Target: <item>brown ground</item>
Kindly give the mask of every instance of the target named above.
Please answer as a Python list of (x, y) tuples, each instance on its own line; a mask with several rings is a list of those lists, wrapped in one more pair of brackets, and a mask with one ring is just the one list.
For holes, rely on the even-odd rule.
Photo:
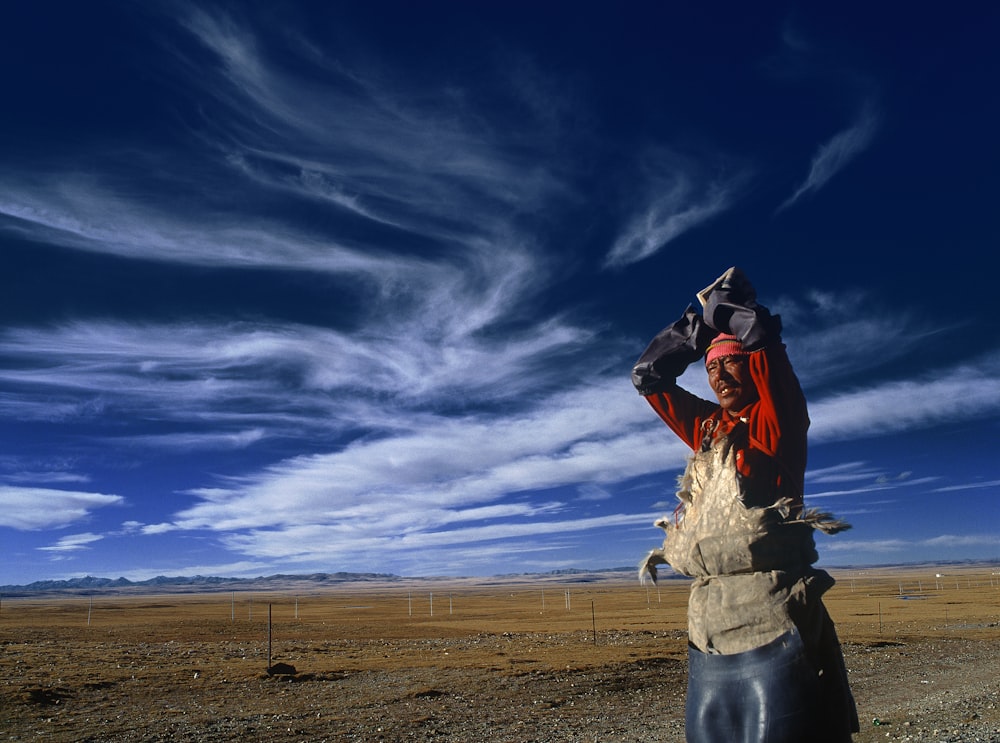
[[(3, 599), (0, 615), (0, 741), (325, 741), (682, 741), (686, 655), (685, 622), (686, 583), (674, 581), (647, 590), (633, 582), (551, 583), (519, 581), (494, 585), (459, 580), (451, 583), (352, 584), (318, 593), (159, 595)], [(1000, 578), (981, 568), (937, 577), (932, 569), (841, 574), (826, 603), (838, 626), (863, 727), (856, 741), (999, 741)], [(295, 673), (268, 675), (268, 612), (270, 605), (272, 670), (291, 664)]]

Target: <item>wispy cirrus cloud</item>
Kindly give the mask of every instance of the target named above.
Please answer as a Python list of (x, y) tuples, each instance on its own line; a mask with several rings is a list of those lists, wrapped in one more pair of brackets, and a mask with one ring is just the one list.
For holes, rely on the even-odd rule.
[(24, 464), (17, 461), (4, 462), (0, 457), (0, 477), (10, 483), (25, 483), (54, 485), (77, 484), (89, 482), (90, 476), (82, 473), (59, 469), (31, 469), (32, 463)]
[(260, 472), (194, 493), (203, 501), (175, 516), (174, 523), (181, 529), (240, 529), (272, 527), (320, 521), (350, 524), (360, 521), (394, 533), (408, 533), (414, 529), (437, 529), (451, 522), (485, 519), (504, 494), (533, 491), (537, 495), (515, 508), (523, 516), (538, 517), (563, 507), (537, 493), (583, 482), (611, 482), (660, 468), (672, 457), (677, 467), (684, 461), (683, 446), (669, 439), (643, 437), (635, 429), (647, 416), (644, 403), (621, 384), (606, 382), (555, 395), (521, 414), (421, 420), (418, 427), (381, 438), (358, 441), (337, 452), (292, 458)]
[[(433, 309), (443, 337), (460, 326), (482, 328), (539, 293), (551, 268), (532, 235), (516, 223), (527, 214), (541, 214), (569, 191), (546, 158), (548, 134), (532, 139), (486, 123), (492, 119), (467, 96), (447, 90), (412, 93), (407, 82), (368, 70), (355, 70), (322, 54), (318, 45), (290, 43), (277, 54), (252, 29), (226, 14), (188, 6), (180, 23), (219, 63), (196, 66), (176, 49), (177, 70), (198, 109), (211, 108), (213, 115), (189, 133), (197, 138), (202, 157), (194, 168), (168, 150), (112, 153), (104, 168), (68, 168), (62, 172), (8, 170), (0, 179), (0, 227), (28, 239), (137, 260), (240, 269), (270, 269), (324, 273), (346, 278), (364, 295), (366, 311), (421, 318)], [(287, 70), (288, 59), (295, 59), (296, 73)]]
[(513, 136), (477, 106), (475, 92), (445, 88), (415, 93), (407, 82), (372, 67), (351, 67), (297, 36), (280, 49), (282, 56), (311, 68), (315, 74), (307, 82), (301, 73), (291, 73), (251, 30), (224, 14), (195, 9), (182, 19), (183, 26), (220, 61), (216, 74), (198, 77), (205, 95), (222, 106), (227, 127), (208, 126), (203, 135), (235, 171), (259, 185), (327, 203), (360, 219), (451, 242), (491, 241), (508, 229), (510, 216), (564, 193), (566, 186), (558, 180), (546, 155), (547, 146), (558, 139), (548, 117), (540, 115), (532, 138), (523, 129)]
[[(824, 498), (853, 497), (862, 495), (867, 496), (872, 493), (885, 492), (932, 483), (937, 478), (913, 478), (911, 472), (889, 473), (867, 462), (861, 461), (850, 461), (827, 467), (807, 470), (805, 494), (807, 501)], [(866, 499), (866, 503), (872, 503), (871, 499)]]
[(879, 470), (866, 462), (860, 461), (852, 461), (817, 469), (810, 469), (806, 474), (807, 483), (814, 484), (848, 483), (857, 482), (874, 482), (884, 479), (885, 475)]
[(737, 174), (722, 178), (706, 172), (706, 167), (690, 158), (661, 149), (650, 153), (643, 160), (644, 183), (639, 184), (639, 191), (637, 208), (630, 210), (630, 217), (608, 252), (605, 261), (605, 267), (619, 268), (642, 261), (657, 253), (682, 234), (714, 218), (728, 209), (741, 192), (747, 179), (745, 174)]
[(857, 120), (851, 126), (835, 135), (828, 141), (819, 147), (812, 160), (809, 173), (803, 183), (779, 206), (777, 211), (782, 211), (793, 205), (806, 195), (817, 191), (823, 187), (871, 144), (877, 131), (879, 120), (872, 104), (863, 108)]
[(988, 481), (980, 481), (965, 483), (942, 487), (935, 490), (935, 492), (953, 492), (967, 490), (989, 489), (991, 488), (1000, 489), (1000, 480), (992, 480)]
[[(250, 445), (270, 437), (330, 437), (350, 430), (367, 431), (367, 437), (225, 479), (190, 492), (198, 501), (165, 521), (143, 526), (143, 534), (207, 530), (230, 534), (281, 533), (309, 523), (321, 528), (335, 524), (350, 534), (369, 534), (371, 524), (393, 535), (432, 533), (469, 522), (532, 519), (551, 524), (553, 534), (567, 527), (558, 515), (582, 495), (578, 483), (590, 483), (582, 497), (599, 503), (604, 485), (683, 467), (686, 451), (664, 428), (660, 436), (645, 404), (615, 370), (594, 368), (569, 391), (524, 372), (545, 357), (553, 382), (563, 380), (559, 352), (571, 359), (580, 338), (562, 328), (552, 339), (526, 341), (524, 348), (468, 345), (469, 358), (453, 360), (448, 373), (432, 374), (412, 360), (427, 354), (427, 369), (449, 358), (421, 335), (384, 357), (380, 339), (370, 346), (321, 329), (297, 327), (138, 326), (105, 323), (53, 329), (10, 331), (0, 337), (0, 353), (17, 361), (0, 378), (20, 393), (2, 401), (5, 414), (22, 419), (51, 414), (52, 400), (63, 400), (62, 411), (97, 420), (116, 411), (141, 411), (144, 421), (159, 418), (173, 424), (162, 442), (172, 447), (197, 444), (225, 447)], [(991, 356), (910, 380), (884, 383), (811, 399), (812, 441), (821, 443), (922, 427), (1000, 408), (1000, 367)], [(828, 497), (891, 488), (895, 477), (856, 463), (810, 473), (810, 497)], [(439, 415), (435, 410), (459, 393), (479, 400), (518, 401), (487, 412)], [(24, 497), (17, 529), (52, 522), (43, 500)], [(154, 447), (159, 436), (140, 431), (117, 431), (118, 442)], [(96, 506), (119, 502), (114, 497), (77, 494)], [(66, 510), (61, 525), (85, 518), (88, 509)], [(514, 507), (502, 500), (520, 492), (533, 494)], [(466, 538), (491, 539), (489, 529), (464, 531)], [(481, 365), (490, 370), (485, 376), (458, 373)], [(704, 372), (694, 367), (688, 377), (703, 381)]]
[[(380, 318), (367, 332), (353, 333), (293, 324), (142, 324), (79, 321), (54, 328), (20, 328), (0, 333), (0, 355), (18, 362), (0, 370), (0, 380), (19, 393), (0, 397), (0, 411), (18, 419), (39, 420), (95, 416), (102, 409), (145, 411), (157, 419), (198, 421), (210, 415), (216, 424), (235, 426), (239, 436), (247, 440), (261, 436), (261, 426), (284, 422), (293, 426), (325, 421), (377, 426), (378, 415), (361, 414), (362, 395), (393, 399), (410, 411), (432, 410), (439, 405), (452, 405), (455, 394), (474, 396), (480, 403), (513, 399), (556, 382), (535, 373), (541, 361), (570, 363), (592, 337), (592, 332), (550, 320), (522, 334), (495, 340), (476, 332), (492, 315), (470, 292), (465, 304), (456, 288), (450, 299), (428, 301), (423, 312), (393, 322)], [(289, 392), (289, 380), (295, 380), (294, 392)]]
[[(645, 515), (616, 514), (610, 516), (564, 520), (533, 520), (520, 522), (502, 521), (492, 524), (436, 530), (420, 530), (399, 534), (385, 528), (374, 528), (368, 533), (350, 533), (333, 525), (312, 526), (308, 525), (292, 526), (284, 530), (256, 530), (225, 538), (229, 548), (244, 554), (296, 562), (302, 560), (323, 560), (340, 561), (352, 555), (381, 555), (380, 565), (390, 566), (402, 562), (412, 551), (439, 550), (443, 553), (466, 553), (465, 565), (483, 567), (484, 556), (468, 552), (472, 546), (477, 552), (486, 543), (558, 535), (569, 535), (596, 529), (625, 525), (648, 524), (649, 518)], [(553, 549), (536, 542), (532, 550)]]
[(839, 440), (847, 436), (868, 434), (876, 437), (962, 419), (1000, 410), (1000, 357), (988, 355), (975, 361), (897, 381), (888, 381), (868, 387), (833, 394), (810, 402), (810, 415), (813, 421), (810, 431), (810, 439), (817, 442)]
[[(348, 279), (359, 300), (341, 312), (350, 331), (266, 322), (145, 324), (80, 320), (49, 328), (10, 328), (0, 339), (0, 354), (18, 362), (0, 371), (7, 392), (0, 397), (0, 410), (16, 420), (91, 422), (90, 437), (133, 448), (198, 451), (243, 449), (273, 438), (407, 435), (423, 426), (436, 426), (438, 409), (507, 402), (517, 407), (555, 384), (540, 372), (554, 363), (573, 364), (595, 334), (561, 316), (531, 317), (529, 307), (549, 275), (548, 257), (512, 219), (563, 193), (545, 164), (544, 149), (518, 135), (516, 142), (482, 126), (490, 119), (464, 101), (407, 92), (407, 85), (338, 64), (311, 45), (296, 60), (312, 69), (310, 76), (285, 72), (250, 29), (226, 16), (193, 9), (183, 23), (221, 63), (210, 72), (201, 70), (184, 86), (211, 103), (213, 118), (197, 133), (208, 157), (195, 171), (174, 163), (168, 152), (143, 152), (139, 172), (116, 166), (116, 179), (70, 172), (5, 173), (0, 206), (5, 228), (30, 239), (136, 260), (237, 269), (271, 269), (331, 274)], [(321, 220), (303, 220), (270, 208), (276, 196), (323, 207)], [(146, 424), (170, 424), (153, 432), (141, 427), (126, 431), (104, 423), (136, 414)], [(421, 241), (427, 250), (397, 252), (400, 230)], [(156, 198), (150, 197), (150, 172), (156, 173)], [(503, 335), (490, 332), (498, 324), (508, 325)]]
[(76, 534), (61, 537), (56, 544), (37, 548), (40, 551), (55, 553), (63, 553), (80, 551), (88, 548), (87, 545), (101, 540), (104, 536), (91, 533)]
[[(1, 227), (24, 238), (127, 259), (213, 267), (304, 270), (355, 277), (374, 287), (390, 288), (401, 284), (404, 276), (418, 276), (430, 267), (426, 260), (396, 258), (392, 260), (382, 251), (366, 251), (357, 243), (351, 245), (329, 235), (306, 231), (273, 218), (234, 214), (197, 207), (174, 208), (169, 190), (158, 196), (156, 204), (133, 194), (125, 195), (113, 191), (96, 176), (69, 173), (20, 175), (9, 172), (0, 178), (4, 186), (0, 202)], [(182, 181), (173, 185), (180, 191), (188, 189)]]
[(846, 289), (834, 292), (810, 290), (796, 297), (782, 296), (768, 305), (772, 311), (781, 316), (791, 358), (808, 394), (812, 388), (821, 388), (893, 363), (944, 336), (951, 328), (927, 319), (918, 307), (888, 306), (883, 298), (861, 290)]
[(912, 552), (918, 553), (922, 549), (963, 549), (971, 547), (1000, 547), (1000, 534), (942, 534), (934, 537), (913, 540), (899, 539), (854, 540), (837, 538), (824, 541), (824, 550), (833, 552), (889, 554), (893, 553)]

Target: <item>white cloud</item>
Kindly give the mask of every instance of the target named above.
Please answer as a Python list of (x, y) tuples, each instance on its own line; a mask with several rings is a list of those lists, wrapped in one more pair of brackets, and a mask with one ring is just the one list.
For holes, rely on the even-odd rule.
[(645, 182), (637, 185), (641, 195), (632, 197), (639, 205), (610, 249), (605, 260), (605, 267), (621, 267), (636, 263), (652, 256), (682, 234), (710, 220), (729, 208), (740, 191), (746, 178), (743, 174), (721, 179), (704, 174), (702, 165), (675, 154), (662, 151), (648, 154), (645, 164)]
[[(12, 329), (0, 335), (0, 352), (23, 363), (0, 370), (0, 381), (20, 391), (0, 398), (0, 411), (24, 421), (97, 417), (109, 409), (139, 411), (151, 418), (203, 424), (208, 417), (225, 428), (211, 432), (175, 433), (164, 444), (182, 444), (194, 437), (214, 438), (224, 447), (253, 443), (277, 428), (373, 425), (377, 428), (396, 425), (370, 397), (394, 398), (412, 412), (465, 395), (480, 402), (515, 399), (552, 381), (536, 374), (539, 363), (571, 362), (574, 354), (584, 347), (593, 333), (555, 321), (543, 322), (521, 335), (495, 339), (478, 335), (479, 326), (502, 308), (488, 309), (455, 290), (449, 303), (429, 298), (424, 311), (400, 318), (383, 318), (355, 334), (300, 325), (134, 325), (123, 323), (79, 322), (56, 328)], [(289, 377), (297, 380), (294, 392), (288, 390)]]
[(148, 435), (129, 436), (122, 442), (128, 445), (165, 450), (172, 449), (198, 451), (234, 449), (246, 448), (265, 439), (267, 435), (262, 427), (231, 432), (194, 432)]
[(596, 502), (609, 500), (613, 498), (613, 494), (604, 488), (590, 483), (585, 483), (579, 487), (577, 499), (580, 501), (585, 501)]
[[(543, 286), (549, 269), (531, 234), (515, 227), (519, 215), (542, 212), (568, 193), (546, 160), (549, 138), (535, 141), (501, 127), (487, 132), (481, 112), (460, 100), (450, 109), (447, 95), (413, 95), (405, 79), (395, 84), (383, 75), (352, 71), (319, 55), (317, 47), (294, 44), (284, 51), (313, 66), (313, 83), (281, 69), (249, 30), (231, 17), (194, 8), (180, 22), (220, 60), (220, 66), (187, 70), (202, 94), (217, 104), (212, 119), (199, 134), (208, 149), (197, 168), (186, 168), (164, 152), (125, 153), (136, 179), (130, 183), (120, 162), (105, 165), (117, 174), (114, 180), (96, 175), (101, 168), (48, 173), (41, 167), (26, 175), (8, 169), (0, 178), (2, 227), (28, 238), (137, 260), (235, 268), (270, 268), (330, 274), (347, 278), (363, 298), (356, 307), (376, 317), (410, 318), (410, 328), (398, 321), (399, 330), (438, 328), (444, 350), (522, 304)], [(276, 191), (332, 208), (322, 219), (288, 220), (273, 209)], [(422, 257), (398, 254), (402, 229), (423, 246)]]
[(957, 548), (975, 546), (1000, 546), (1000, 534), (945, 534), (919, 541), (919, 546), (953, 548)]
[(809, 291), (800, 297), (781, 296), (768, 307), (782, 318), (783, 332), (797, 374), (806, 388), (827, 386), (849, 376), (854, 376), (888, 365), (935, 342), (952, 329), (927, 320), (918, 308), (888, 303), (887, 298), (858, 290), (849, 289), (841, 291)]
[(60, 528), (85, 519), (96, 509), (124, 504), (122, 496), (44, 488), (0, 485), (0, 526), (23, 530), (31, 530), (51, 528)]
[(987, 356), (974, 362), (936, 371), (911, 379), (888, 381), (869, 387), (836, 394), (810, 402), (810, 415), (813, 421), (810, 431), (810, 440), (816, 442), (839, 440), (858, 435), (881, 436), (966, 418), (975, 418), (1000, 410), (1000, 371), (996, 358)]
[(876, 553), (882, 554), (902, 552), (913, 547), (915, 543), (900, 539), (854, 540), (845, 539), (838, 535), (836, 539), (823, 540), (823, 552)]
[[(174, 210), (168, 190), (159, 195), (155, 206), (137, 196), (114, 193), (96, 177), (67, 173), (22, 176), (8, 172), (3, 178), (3, 195), (0, 199), (0, 214), (16, 219), (4, 226), (31, 239), (128, 258), (203, 266), (224, 266), (234, 268), (284, 268), (357, 276), (374, 285), (404, 281), (404, 277), (421, 274), (423, 261), (388, 256), (378, 251), (366, 251), (364, 245), (346, 245), (332, 235), (307, 232), (267, 218), (210, 211), (207, 207), (189, 206)], [(180, 180), (174, 185), (179, 191), (190, 187)], [(229, 184), (229, 188), (239, 190), (238, 184)]]
[(995, 488), (1000, 488), (1000, 480), (993, 480), (989, 481), (964, 483), (935, 489), (935, 492), (953, 492), (967, 490), (973, 490)]
[[(382, 533), (408, 533), (415, 528), (433, 529), (468, 518), (467, 509), (476, 517), (483, 504), (491, 504), (507, 494), (571, 486), (581, 482), (608, 483), (683, 463), (684, 448), (663, 430), (661, 437), (637, 433), (643, 423), (656, 421), (627, 384), (609, 382), (555, 395), (531, 411), (509, 416), (423, 419), (419, 428), (355, 442), (341, 451), (293, 458), (224, 487), (196, 491), (203, 501), (177, 515), (175, 522), (179, 528), (233, 530), (300, 523), (345, 523)], [(531, 513), (546, 506), (532, 502)]]
[(807, 491), (805, 495), (806, 500), (810, 502), (817, 499), (826, 498), (865, 495), (875, 492), (885, 491), (893, 489), (890, 485), (869, 485), (861, 487), (848, 489), (827, 490), (818, 492), (813, 492)]
[(87, 475), (70, 472), (46, 471), (18, 470), (20, 471), (5, 474), (4, 479), (12, 483), (18, 483), (23, 482), (37, 484), (66, 484), (71, 483), (76, 484), (89, 482), (91, 478)]
[[(852, 461), (823, 468), (807, 469), (805, 479), (806, 483), (805, 494), (807, 502), (823, 498), (850, 497), (894, 490), (905, 487), (910, 489), (934, 482), (936, 477), (913, 478), (910, 472), (890, 474), (873, 466), (866, 462)], [(819, 486), (832, 486), (840, 486), (835, 489), (815, 490)], [(865, 503), (872, 504), (877, 502), (867, 498)], [(844, 510), (838, 509), (838, 514), (846, 514)], [(855, 508), (854, 513), (860, 512)]]
[(821, 484), (862, 481), (867, 482), (874, 482), (883, 476), (880, 471), (872, 467), (867, 462), (853, 461), (827, 467), (807, 470), (806, 481), (810, 484)]
[(810, 171), (805, 180), (787, 200), (780, 205), (778, 212), (793, 205), (806, 194), (819, 190), (835, 175), (845, 167), (872, 142), (878, 125), (878, 119), (870, 105), (862, 110), (860, 117), (852, 126), (836, 135), (819, 148), (812, 161)]
[(528, 537), (574, 534), (611, 526), (644, 524), (649, 522), (646, 516), (616, 514), (611, 516), (555, 521), (502, 522), (491, 525), (432, 531), (416, 531), (410, 534), (396, 535), (383, 532), (374, 535), (352, 534), (336, 525), (304, 525), (272, 530), (254, 530), (243, 534), (226, 537), (228, 546), (245, 554), (275, 559), (340, 560), (362, 550), (390, 554), (401, 558), (410, 553), (430, 548), (459, 547), (464, 549), (474, 545), (478, 550), (480, 543)]
[(838, 537), (824, 541), (823, 551), (862, 553), (897, 553), (909, 551), (919, 554), (921, 550), (934, 549), (947, 549), (977, 547), (1000, 547), (1000, 534), (969, 534), (963, 535), (943, 534), (933, 537), (912, 540), (900, 539), (849, 540)]
[(178, 530), (173, 524), (165, 523), (161, 523), (159, 524), (142, 525), (139, 530), (143, 534), (148, 536), (168, 533)]
[(196, 10), (180, 21), (221, 63), (217, 73), (196, 77), (208, 95), (222, 106), (229, 128), (240, 133), (211, 141), (239, 174), (260, 185), (321, 201), (363, 219), (446, 240), (494, 239), (506, 230), (511, 209), (524, 209), (564, 189), (545, 167), (548, 145), (557, 139), (549, 132), (551, 117), (539, 114), (539, 126), (522, 128), (514, 139), (508, 130), (475, 110), (475, 91), (415, 90), (408, 80), (394, 79), (384, 68), (352, 67), (330, 56), (298, 34), (282, 51), (315, 72), (307, 83), (301, 74), (286, 71), (248, 29), (225, 15)]
[(83, 533), (72, 535), (64, 536), (54, 545), (36, 548), (40, 551), (59, 553), (73, 552), (87, 549), (87, 545), (99, 541), (104, 537), (91, 533)]

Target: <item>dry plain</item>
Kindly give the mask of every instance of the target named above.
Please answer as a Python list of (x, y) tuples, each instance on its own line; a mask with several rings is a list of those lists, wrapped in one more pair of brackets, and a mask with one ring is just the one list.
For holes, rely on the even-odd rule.
[[(645, 588), (627, 576), (596, 576), (347, 583), (321, 590), (293, 583), (275, 591), (184, 594), (108, 594), (3, 598), (0, 611), (0, 741), (473, 741), (682, 741), (686, 654), (685, 623), (686, 581), (670, 580)], [(995, 567), (931, 567), (833, 572), (838, 580), (826, 603), (837, 624), (862, 722), (856, 741), (1000, 741), (1000, 575)]]

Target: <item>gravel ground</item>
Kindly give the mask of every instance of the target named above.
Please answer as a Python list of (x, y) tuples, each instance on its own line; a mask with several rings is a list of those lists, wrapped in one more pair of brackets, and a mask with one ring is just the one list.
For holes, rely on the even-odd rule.
[[(683, 633), (617, 632), (603, 636), (597, 648), (586, 633), (477, 635), (463, 638), (375, 640), (339, 645), (306, 642), (283, 647), (281, 660), (297, 667), (296, 674), (270, 676), (248, 668), (259, 665), (236, 644), (193, 642), (141, 643), (127, 649), (113, 643), (98, 649), (102, 662), (65, 642), (27, 638), (5, 642), (0, 690), (0, 740), (99, 741), (110, 743), (129, 741), (474, 741), (682, 741), (685, 669)], [(843, 647), (863, 725), (856, 741), (1000, 742), (997, 671), (1000, 648), (994, 628), (979, 636), (847, 642)], [(41, 669), (61, 658), (63, 670), (56, 676)]]

